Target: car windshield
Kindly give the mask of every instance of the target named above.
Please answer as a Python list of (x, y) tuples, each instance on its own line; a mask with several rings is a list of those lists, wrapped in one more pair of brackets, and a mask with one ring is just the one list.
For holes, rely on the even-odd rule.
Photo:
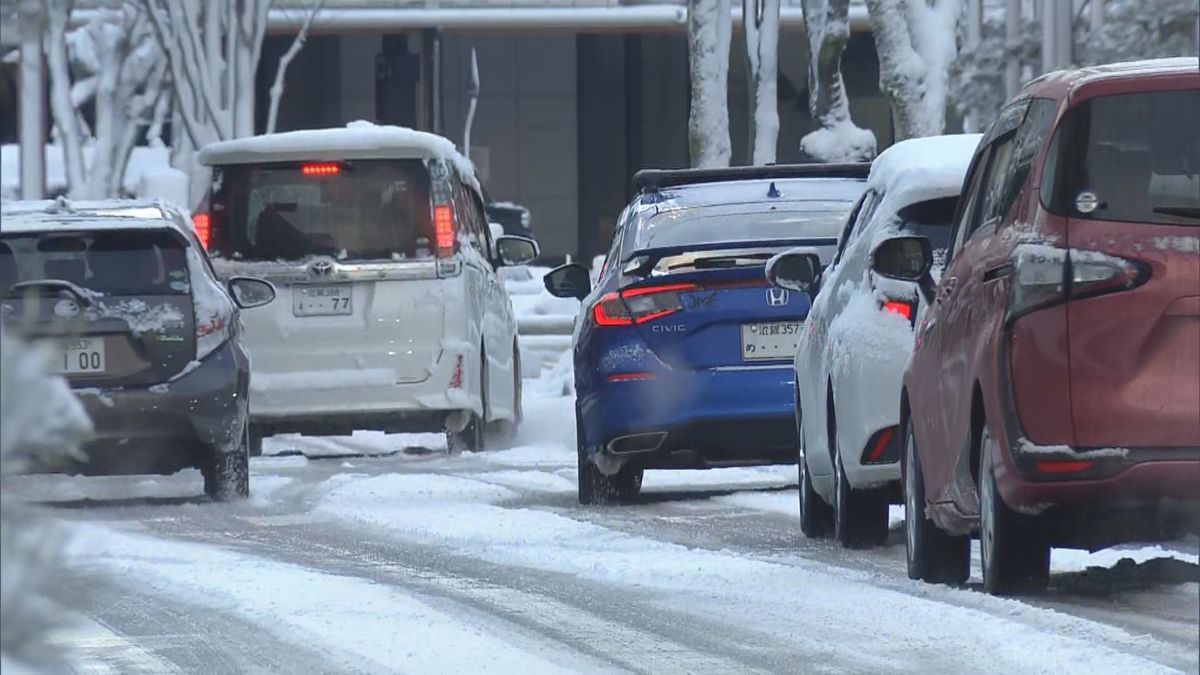
[(104, 230), (35, 232), (0, 236), (0, 291), (7, 295), (13, 285), (24, 282), (65, 281), (87, 290), (106, 295), (165, 294), (185, 294), (189, 290), (185, 245), (178, 234), (169, 230), (139, 228), (126, 230)]
[(429, 258), (434, 252), (428, 174), (424, 161), (413, 159), (232, 165), (216, 168), (214, 179), (211, 252), (217, 256), (250, 261), (291, 261), (319, 255), (355, 260)]
[(852, 202), (823, 202), (786, 203), (777, 210), (758, 207), (751, 209), (743, 205), (732, 207), (696, 207), (666, 211), (651, 217), (636, 231), (636, 238), (630, 251), (681, 246), (706, 242), (757, 242), (788, 239), (829, 239), (829, 244), (834, 244)]
[(1054, 144), (1060, 154), (1055, 169), (1058, 175), (1051, 206), (1059, 213), (1070, 213), (1078, 196), (1088, 192), (1094, 193), (1099, 205), (1086, 216), (1093, 219), (1164, 224), (1200, 225), (1200, 135), (1196, 132), (1200, 113), (1200, 90), (1189, 90), (1123, 94), (1093, 98), (1079, 105), (1061, 126)]

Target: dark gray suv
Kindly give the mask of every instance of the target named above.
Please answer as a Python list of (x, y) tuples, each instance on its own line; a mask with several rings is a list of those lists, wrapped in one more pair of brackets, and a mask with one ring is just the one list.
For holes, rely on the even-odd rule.
[(202, 470), (205, 494), (217, 501), (245, 498), (249, 494), (247, 396), (250, 371), (248, 357), (239, 340), (240, 324), (238, 309), (265, 305), (274, 298), (275, 290), (267, 281), (243, 277), (220, 283), (185, 214), (161, 203), (118, 201), (75, 203), (64, 201), (9, 204), (0, 209), (0, 316), (5, 328), (44, 344), (52, 368), (63, 375), (82, 401), (96, 428), (83, 457), (69, 465), (38, 467), (43, 470), (98, 475), (153, 473), (168, 474), (193, 466)]

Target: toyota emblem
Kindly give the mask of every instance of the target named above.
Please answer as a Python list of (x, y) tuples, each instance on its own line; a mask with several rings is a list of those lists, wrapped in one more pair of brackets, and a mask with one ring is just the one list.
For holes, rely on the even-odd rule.
[(315, 276), (327, 276), (331, 274), (333, 270), (333, 263), (328, 260), (315, 260), (310, 267), (311, 273)]

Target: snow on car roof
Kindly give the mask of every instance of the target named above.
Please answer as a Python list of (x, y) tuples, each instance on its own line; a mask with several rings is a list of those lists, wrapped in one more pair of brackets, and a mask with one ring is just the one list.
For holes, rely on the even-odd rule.
[(252, 163), (268, 161), (335, 160), (350, 159), (444, 159), (453, 164), (464, 182), (479, 187), (472, 163), (459, 153), (452, 142), (441, 136), (404, 127), (376, 124), (360, 120), (348, 124), (343, 128), (312, 129), (254, 136), (209, 144), (199, 151), (197, 157), (201, 164), (209, 166)]
[[(765, 209), (785, 203), (817, 200), (855, 202), (865, 189), (862, 179), (853, 178), (807, 178), (794, 178), (740, 180), (671, 187), (655, 193), (647, 193), (641, 203), (655, 205), (658, 211), (719, 205), (743, 204), (760, 205)], [(778, 196), (768, 197), (772, 184), (776, 189)]]
[(169, 228), (179, 230), (184, 229), (173, 216), (177, 215), (176, 210), (161, 201), (131, 200), (107, 200), (91, 201), (43, 200), (4, 202), (0, 208), (0, 233), (13, 233), (40, 232), (55, 230), (85, 230), (142, 228), (151, 229)]
[(914, 203), (960, 194), (967, 169), (981, 138), (982, 134), (958, 134), (906, 140), (891, 146), (874, 160), (868, 180), (868, 188), (885, 196), (881, 209), (894, 212)]

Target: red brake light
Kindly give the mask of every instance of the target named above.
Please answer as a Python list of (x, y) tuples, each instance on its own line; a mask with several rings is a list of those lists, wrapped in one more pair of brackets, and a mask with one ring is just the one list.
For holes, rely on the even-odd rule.
[(211, 235), (211, 220), (209, 214), (202, 212), (192, 215), (192, 221), (195, 232), (202, 245), (206, 250), (208, 249)]
[(638, 372), (620, 373), (609, 375), (607, 379), (610, 382), (618, 382), (641, 381), (648, 380), (656, 378), (656, 373), (647, 371)]
[(336, 163), (313, 163), (303, 164), (301, 168), (302, 175), (313, 177), (320, 177), (338, 175), (340, 172), (340, 166)]
[(434, 206), (434, 219), (436, 243), (439, 256), (448, 256), (454, 253), (456, 241), (453, 224), (454, 220), (453, 208), (449, 204)]
[(907, 320), (911, 320), (913, 308), (912, 304), (910, 303), (898, 301), (885, 301), (882, 308), (887, 312), (898, 314)]
[(596, 304), (593, 309), (594, 322), (599, 326), (619, 326), (638, 325), (682, 311), (683, 307), (678, 294), (683, 291), (695, 290), (697, 286), (693, 284), (672, 284), (667, 285), (643, 287), (605, 294)]

